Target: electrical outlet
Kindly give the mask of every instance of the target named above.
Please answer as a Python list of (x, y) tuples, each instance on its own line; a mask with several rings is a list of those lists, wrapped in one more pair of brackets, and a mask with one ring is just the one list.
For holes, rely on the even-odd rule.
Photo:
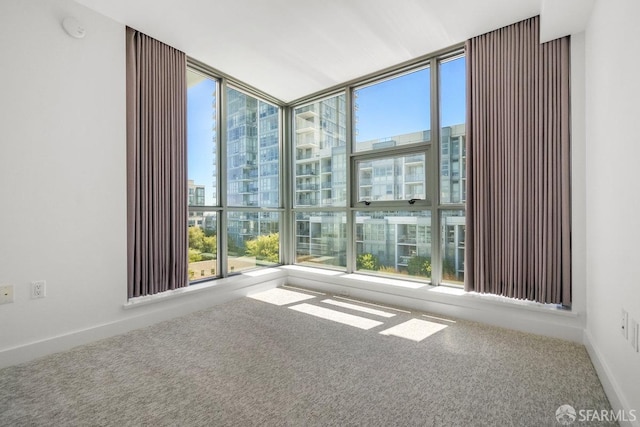
[(628, 313), (625, 309), (621, 309), (621, 330), (622, 336), (626, 339), (628, 339)]
[(639, 327), (638, 323), (635, 319), (631, 318), (630, 325), (629, 333), (630, 335), (630, 343), (634, 351), (638, 351), (638, 327)]
[(42, 280), (38, 281), (33, 281), (31, 284), (31, 298), (33, 299), (40, 298), (44, 298), (46, 295), (46, 281)]
[(11, 303), (15, 302), (14, 301), (14, 289), (13, 285), (1, 285), (0, 288), (0, 304)]

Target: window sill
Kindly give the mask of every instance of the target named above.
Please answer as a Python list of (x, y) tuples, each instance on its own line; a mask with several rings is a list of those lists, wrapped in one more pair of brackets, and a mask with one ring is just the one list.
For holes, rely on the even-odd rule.
[(307, 280), (330, 286), (338, 286), (346, 293), (359, 290), (379, 293), (429, 302), (440, 303), (475, 309), (480, 308), (495, 308), (523, 310), (568, 318), (576, 318), (580, 315), (574, 311), (550, 304), (545, 304), (493, 295), (465, 292), (462, 288), (443, 285), (435, 287), (429, 283), (354, 273), (348, 274), (340, 271), (296, 265), (287, 265), (249, 271), (221, 279), (216, 279), (191, 285), (184, 288), (168, 291), (153, 295), (131, 298), (124, 305), (124, 309), (131, 309), (202, 292), (236, 290), (261, 284), (268, 281), (282, 279), (286, 285), (289, 277)]
[[(289, 276), (297, 277), (333, 285), (344, 285), (346, 289), (350, 287), (367, 291), (379, 292), (396, 296), (412, 298), (425, 301), (445, 303), (470, 308), (477, 308), (489, 306), (523, 310), (559, 316), (567, 318), (576, 318), (580, 315), (574, 311), (552, 304), (545, 304), (524, 300), (520, 300), (496, 295), (482, 294), (474, 292), (466, 292), (461, 288), (447, 285), (435, 286), (428, 283), (354, 273), (348, 274), (343, 272), (296, 265), (284, 266), (282, 268), (289, 271)], [(327, 281), (327, 276), (332, 277), (331, 282)]]
[(179, 297), (215, 290), (219, 291), (232, 290), (236, 290), (251, 286), (257, 285), (269, 280), (281, 279), (287, 277), (287, 272), (279, 267), (274, 267), (270, 268), (258, 269), (237, 274), (226, 278), (213, 279), (203, 282), (193, 284), (183, 288), (162, 292), (157, 294), (131, 298), (123, 305), (124, 309), (130, 309), (169, 300), (173, 300)]

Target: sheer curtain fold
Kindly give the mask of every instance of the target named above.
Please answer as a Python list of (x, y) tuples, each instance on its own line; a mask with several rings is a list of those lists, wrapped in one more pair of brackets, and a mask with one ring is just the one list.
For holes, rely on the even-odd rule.
[(571, 305), (570, 180), (569, 37), (539, 44), (539, 18), (535, 17), (469, 40), (466, 44), (467, 66), (467, 128), (468, 148), (465, 289), (546, 303)]
[(187, 229), (186, 122), (186, 54), (128, 27), (126, 31), (127, 173), (128, 198), (127, 203), (128, 245), (128, 298), (142, 296), (187, 286)]

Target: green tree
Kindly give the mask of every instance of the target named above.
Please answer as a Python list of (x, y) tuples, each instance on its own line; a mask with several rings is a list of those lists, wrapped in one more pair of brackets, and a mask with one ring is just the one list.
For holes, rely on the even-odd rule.
[(410, 275), (419, 276), (430, 277), (432, 269), (431, 263), (429, 258), (421, 256), (414, 256), (409, 259), (407, 268)]
[(378, 271), (380, 268), (380, 263), (378, 257), (370, 253), (365, 253), (358, 255), (356, 261), (357, 269), (360, 270)]
[(201, 261), (202, 259), (201, 251), (200, 253), (198, 250), (191, 248), (189, 248), (188, 252), (188, 256), (189, 262), (194, 262)]
[(201, 252), (203, 251), (205, 235), (201, 228), (196, 226), (188, 227), (188, 234), (189, 248)]
[(246, 242), (246, 255), (253, 256), (258, 260), (267, 261), (273, 263), (277, 263), (280, 261), (279, 256), (279, 233), (272, 233), (272, 234), (256, 236), (257, 238)]
[(204, 253), (209, 254), (209, 258), (217, 256), (217, 238), (215, 235), (207, 236), (201, 228), (196, 226), (188, 228), (188, 239), (190, 252), (190, 261), (192, 250), (200, 254)]
[(203, 240), (202, 252), (212, 254), (214, 257), (217, 253), (217, 238), (214, 234), (214, 236), (205, 236)]

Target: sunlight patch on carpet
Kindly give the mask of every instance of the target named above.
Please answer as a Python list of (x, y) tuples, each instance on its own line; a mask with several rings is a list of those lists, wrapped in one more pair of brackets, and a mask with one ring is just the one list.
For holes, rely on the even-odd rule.
[(315, 296), (283, 289), (279, 288), (275, 288), (269, 290), (250, 295), (247, 297), (257, 300), (280, 306), (315, 298)]
[(334, 300), (330, 299), (326, 299), (321, 302), (328, 304), (340, 307), (375, 315), (382, 317), (388, 318), (396, 316), (395, 314), (376, 309), (365, 307), (358, 305)]
[(405, 322), (380, 332), (383, 335), (400, 337), (419, 342), (433, 334), (441, 330), (445, 329), (447, 325), (436, 323), (418, 319), (412, 319)]
[(377, 321), (358, 316), (353, 315), (340, 312), (326, 308), (305, 303), (289, 307), (290, 309), (317, 317), (356, 327), (360, 329), (368, 330), (382, 324), (382, 322)]

